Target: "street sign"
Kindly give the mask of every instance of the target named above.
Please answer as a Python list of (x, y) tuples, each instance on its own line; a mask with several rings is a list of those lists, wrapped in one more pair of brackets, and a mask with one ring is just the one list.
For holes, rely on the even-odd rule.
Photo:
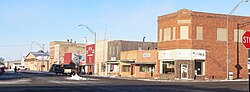
[(247, 48), (250, 48), (250, 31), (246, 31), (242, 37), (242, 41), (243, 45)]

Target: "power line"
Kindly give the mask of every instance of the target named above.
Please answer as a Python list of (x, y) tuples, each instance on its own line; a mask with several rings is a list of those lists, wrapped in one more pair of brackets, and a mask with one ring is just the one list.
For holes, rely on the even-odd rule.
[[(23, 47), (27, 46), (28, 47), (29, 46), (30, 48), (31, 44), (20, 44), (18, 45), (0, 45), (0, 48), (4, 48), (13, 47)], [(48, 44), (43, 44), (46, 45), (50, 45)]]

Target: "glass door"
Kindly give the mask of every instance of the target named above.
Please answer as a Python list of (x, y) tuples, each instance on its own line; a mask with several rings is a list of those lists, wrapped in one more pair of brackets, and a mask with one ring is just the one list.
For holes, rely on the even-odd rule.
[(188, 64), (181, 64), (181, 79), (188, 79)]

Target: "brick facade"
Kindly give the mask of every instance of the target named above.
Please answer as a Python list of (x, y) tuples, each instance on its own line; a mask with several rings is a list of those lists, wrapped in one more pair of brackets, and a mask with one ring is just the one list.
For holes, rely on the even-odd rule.
[[(158, 51), (156, 50), (132, 50), (130, 51), (122, 51), (121, 54), (121, 60), (120, 67), (122, 70), (122, 65), (133, 65), (133, 69), (130, 67), (131, 68), (129, 72), (124, 72), (120, 71), (121, 76), (124, 77), (131, 77), (131, 69), (133, 73), (133, 77), (140, 78), (151, 78), (158, 77), (159, 75), (159, 62), (157, 62), (158, 60)], [(122, 61), (128, 61), (126, 60), (133, 61), (135, 62), (133, 63), (125, 63)], [(139, 69), (142, 67), (146, 67), (142, 69), (142, 71)]]
[[(226, 79), (226, 41), (217, 41), (217, 28), (226, 28), (226, 14), (218, 14), (198, 12), (193, 11), (185, 9), (173, 13), (161, 16), (158, 17), (158, 50), (185, 49), (201, 49), (206, 50), (205, 71), (205, 79)], [(236, 48), (237, 44), (234, 40), (234, 31), (237, 27), (237, 23), (241, 24), (250, 21), (250, 16), (230, 16), (229, 19), (229, 72), (233, 72), (233, 77), (236, 78), (237, 76), (237, 70), (234, 65), (237, 65)], [(239, 63), (242, 68), (240, 71), (239, 77), (244, 79), (248, 78), (247, 62), (248, 60), (248, 52), (246, 48), (240, 42), (239, 49)], [(171, 27), (171, 34), (173, 31), (173, 27), (177, 28), (176, 29), (176, 39), (171, 39), (173, 38), (172, 33), (170, 41), (163, 41), (163, 32), (160, 40), (160, 30)], [(184, 40), (180, 39), (180, 26), (189, 26), (188, 30), (188, 39)], [(196, 40), (196, 27), (198, 26), (203, 28), (203, 33), (202, 40)], [(250, 30), (250, 26), (246, 26), (241, 28), (241, 30)], [(195, 78), (191, 75), (189, 75), (191, 79)], [(177, 65), (176, 69), (179, 70), (179, 65)], [(179, 71), (177, 71), (178, 76)], [(192, 70), (189, 71), (192, 72)], [(194, 61), (189, 61), (192, 62)]]

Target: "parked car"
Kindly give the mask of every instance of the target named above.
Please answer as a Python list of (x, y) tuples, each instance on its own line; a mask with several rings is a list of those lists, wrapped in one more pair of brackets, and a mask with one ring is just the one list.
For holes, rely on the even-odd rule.
[(4, 65), (0, 65), (0, 75), (2, 75), (5, 71), (5, 66)]

